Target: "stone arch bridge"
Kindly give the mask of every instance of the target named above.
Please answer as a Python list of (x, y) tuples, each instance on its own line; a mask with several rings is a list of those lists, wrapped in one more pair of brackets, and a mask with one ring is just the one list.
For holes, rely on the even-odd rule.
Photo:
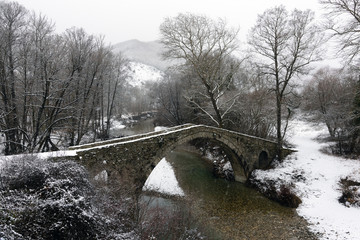
[[(158, 163), (166, 154), (177, 146), (195, 139), (205, 139), (218, 143), (224, 150), (229, 157), (234, 173), (236, 181), (245, 182), (253, 170), (266, 168), (276, 156), (276, 142), (223, 129), (202, 125), (185, 124), (177, 127), (169, 128), (165, 130), (115, 139), (89, 144), (71, 147), (70, 150), (76, 151), (77, 158), (89, 171), (92, 176), (98, 176), (105, 172), (109, 179), (120, 181), (125, 184), (133, 186), (135, 191), (140, 192), (147, 178)], [(283, 151), (284, 157), (293, 151), (285, 148)]]

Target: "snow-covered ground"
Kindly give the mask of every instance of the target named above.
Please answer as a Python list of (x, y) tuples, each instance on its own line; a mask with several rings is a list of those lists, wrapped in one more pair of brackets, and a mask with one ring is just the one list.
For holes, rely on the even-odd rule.
[(151, 173), (144, 185), (143, 190), (154, 191), (170, 195), (185, 196), (184, 192), (183, 191), (180, 187), (176, 178), (175, 175), (174, 171), (170, 163), (167, 162), (165, 158), (163, 158), (157, 165)]
[(4, 155), (0, 156), (0, 171), (2, 167), (2, 165), (6, 164), (7, 161), (10, 161), (16, 159), (21, 159), (35, 157), (39, 159), (46, 159), (56, 157), (72, 156), (76, 156), (76, 151), (72, 150), (60, 150), (58, 151), (46, 152), (30, 154), (21, 154), (5, 156)]
[(258, 169), (255, 173), (256, 178), (260, 179), (280, 181), (290, 183), (294, 183), (294, 190), (302, 200), (302, 204), (297, 209), (298, 214), (303, 217), (309, 222), (311, 231), (322, 234), (321, 239), (360, 239), (360, 208), (349, 208), (339, 203), (338, 200), (341, 195), (339, 183), (340, 179), (345, 177), (351, 175), (353, 179), (359, 179), (360, 159), (356, 160), (346, 159), (339, 157), (331, 156), (321, 152), (320, 149), (329, 143), (321, 143), (315, 140), (316, 137), (327, 133), (324, 125), (320, 124), (315, 125), (298, 119), (292, 122), (293, 128), (290, 134), (290, 141), (296, 145), (298, 152), (292, 156), (288, 158), (275, 169), (264, 171)]
[(112, 130), (124, 129), (126, 126), (127, 125), (124, 125), (123, 121), (121, 121), (114, 119), (111, 123), (112, 126), (111, 129)]

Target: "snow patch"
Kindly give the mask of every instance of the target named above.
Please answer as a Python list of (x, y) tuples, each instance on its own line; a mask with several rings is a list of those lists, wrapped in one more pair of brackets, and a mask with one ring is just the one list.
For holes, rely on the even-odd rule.
[(97, 181), (105, 182), (105, 184), (108, 180), (108, 174), (106, 170), (104, 170), (98, 174), (93, 178)]
[(26, 158), (43, 159), (71, 156), (77, 156), (76, 151), (70, 150), (62, 150), (58, 151), (48, 152), (39, 153), (27, 154), (23, 154), (4, 156), (0, 156), (0, 176), (1, 178), (2, 171), (5, 167), (13, 161), (15, 160), (28, 159)]
[(224, 166), (223, 165), (223, 170), (232, 171), (233, 170), (230, 162), (228, 162), (230, 161), (226, 162)]
[(21, 159), (31, 157), (42, 159), (53, 158), (58, 157), (73, 156), (77, 156), (76, 151), (72, 150), (61, 150), (57, 151), (54, 151), (38, 153), (26, 154), (21, 154), (4, 156), (0, 156), (0, 169), (1, 167), (1, 163), (4, 162), (13, 160), (17, 159)]
[[(175, 130), (167, 131), (169, 132), (161, 132), (156, 135), (140, 134), (136, 134), (131, 136), (131, 140), (106, 144), (108, 142), (113, 142), (112, 138), (111, 140), (100, 141), (105, 145), (101, 145), (92, 147), (85, 148), (87, 149), (71, 150), (76, 152), (87, 151), (93, 149), (105, 148), (110, 147), (116, 145), (121, 145), (130, 143), (134, 142), (143, 141), (143, 140), (152, 138), (155, 136), (161, 137), (166, 135), (181, 131), (197, 127), (197, 125), (189, 125), (189, 127), (180, 128), (175, 128)], [(79, 145), (83, 147), (89, 145), (87, 146), (91, 146), (94, 144), (93, 143), (87, 144)], [(123, 139), (127, 139), (126, 136), (125, 138), (121, 138)], [(136, 138), (136, 136), (140, 136), (138, 137), (140, 138)], [(141, 136), (143, 136), (143, 137), (139, 137)]]
[(158, 126), (157, 125), (154, 129), (155, 132), (162, 131), (168, 129), (168, 127)]
[(174, 170), (173, 169), (170, 163), (167, 162), (165, 158), (163, 158), (157, 165), (151, 173), (145, 183), (144, 188), (143, 186), (143, 191), (154, 191), (170, 195), (185, 196), (185, 194), (182, 189), (181, 189), (175, 176)]
[(129, 65), (130, 70), (129, 71), (130, 77), (128, 81), (129, 84), (134, 87), (139, 87), (144, 86), (146, 82), (157, 82), (163, 79), (164, 75), (164, 73), (156, 68), (142, 63), (136, 62), (130, 62)]
[(117, 120), (113, 120), (111, 124), (112, 125), (111, 130), (124, 129), (126, 127), (123, 123), (122, 121)]

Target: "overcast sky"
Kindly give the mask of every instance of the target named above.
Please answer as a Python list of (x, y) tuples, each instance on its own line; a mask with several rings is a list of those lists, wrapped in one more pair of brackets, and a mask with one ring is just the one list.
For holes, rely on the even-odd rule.
[(212, 18), (225, 18), (230, 26), (240, 26), (240, 39), (244, 41), (249, 29), (254, 25), (258, 14), (263, 13), (265, 9), (282, 4), (286, 6), (289, 11), (295, 8), (302, 9), (312, 9), (319, 17), (321, 8), (317, 0), (16, 0), (28, 9), (45, 15), (55, 23), (58, 32), (62, 32), (71, 27), (83, 27), (88, 34), (104, 35), (107, 42), (113, 44), (127, 40), (136, 39), (143, 41), (151, 41), (159, 39), (159, 27), (165, 17), (174, 16), (181, 12), (183, 13), (187, 12), (200, 14), (204, 14)]

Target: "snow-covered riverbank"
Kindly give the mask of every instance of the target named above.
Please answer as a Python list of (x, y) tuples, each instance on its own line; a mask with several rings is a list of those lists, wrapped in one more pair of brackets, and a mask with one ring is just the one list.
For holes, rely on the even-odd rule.
[(321, 239), (360, 239), (360, 208), (349, 208), (339, 203), (338, 200), (341, 195), (339, 183), (340, 179), (350, 175), (354, 178), (360, 180), (360, 160), (354, 160), (331, 156), (321, 152), (320, 149), (329, 143), (320, 143), (314, 139), (322, 134), (326, 134), (326, 127), (320, 124), (313, 124), (300, 120), (294, 120), (292, 123), (293, 128), (290, 134), (290, 142), (296, 145), (297, 153), (289, 157), (280, 164), (275, 169), (264, 171), (258, 169), (255, 173), (256, 178), (262, 180), (274, 180), (280, 183), (293, 184), (295, 193), (302, 199), (302, 203), (297, 209), (298, 214), (306, 219), (310, 223), (309, 229), (316, 233), (320, 233)]

